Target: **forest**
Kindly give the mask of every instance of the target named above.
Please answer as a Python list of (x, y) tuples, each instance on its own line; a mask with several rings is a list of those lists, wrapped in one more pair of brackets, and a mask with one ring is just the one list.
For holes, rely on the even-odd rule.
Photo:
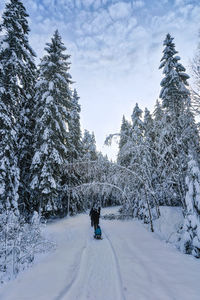
[(192, 63), (193, 87), (188, 84), (189, 77), (177, 53), (173, 37), (168, 32), (164, 40), (159, 69), (163, 71), (163, 78), (160, 84), (161, 90), (152, 113), (146, 108), (143, 112), (136, 102), (131, 115), (131, 122), (122, 116), (121, 130), (117, 133), (111, 133), (104, 142), (111, 146), (113, 138), (117, 138), (119, 142), (117, 161), (111, 161), (96, 149), (95, 134), (86, 130), (81, 132), (80, 114), (81, 110), (79, 93), (73, 86), (73, 79), (70, 74), (70, 57), (57, 29), (50, 40), (46, 42), (45, 53), (37, 66), (35, 62), (36, 55), (29, 43), (29, 35), (28, 14), (21, 0), (10, 0), (5, 6), (0, 27), (0, 200), (0, 281), (13, 278), (23, 269), (31, 264), (37, 251), (44, 251), (53, 245), (41, 238), (41, 227), (49, 220), (61, 218), (87, 211), (95, 203), (102, 207), (121, 205), (120, 219), (136, 218), (149, 226), (150, 230), (154, 232), (154, 221), (160, 217), (161, 206), (181, 207), (184, 218), (184, 223), (180, 230), (179, 250), (200, 259), (200, 164), (199, 126), (198, 122), (200, 111), (200, 49)]

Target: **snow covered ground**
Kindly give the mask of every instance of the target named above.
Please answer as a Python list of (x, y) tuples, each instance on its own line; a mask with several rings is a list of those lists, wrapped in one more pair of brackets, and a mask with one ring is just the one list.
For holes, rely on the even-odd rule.
[[(127, 221), (113, 220), (101, 220), (101, 225), (103, 232), (103, 240), (93, 240), (93, 231), (90, 225), (89, 218), (87, 214), (82, 214), (75, 217), (68, 218), (49, 224), (46, 229), (48, 236), (55, 240), (57, 244), (57, 250), (47, 255), (31, 268), (20, 274), (16, 280), (5, 285), (0, 290), (0, 300), (73, 300), (77, 299), (82, 300), (147, 300), (200, 300), (200, 261), (191, 256), (184, 255), (177, 250), (171, 245), (165, 243), (159, 239), (157, 235), (150, 232), (139, 222), (131, 220)], [(116, 208), (102, 210), (102, 214), (116, 211)]]

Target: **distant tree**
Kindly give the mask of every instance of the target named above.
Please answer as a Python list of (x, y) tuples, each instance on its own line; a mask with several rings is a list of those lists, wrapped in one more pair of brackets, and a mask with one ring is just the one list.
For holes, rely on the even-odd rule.
[(127, 167), (130, 163), (131, 155), (130, 146), (131, 140), (130, 142), (131, 134), (131, 124), (126, 120), (124, 116), (123, 117), (120, 132), (119, 151), (118, 150), (117, 162), (122, 165)]
[(61, 209), (60, 193), (62, 173), (62, 167), (67, 160), (68, 150), (71, 148), (69, 144), (69, 133), (67, 132), (67, 128), (69, 113), (71, 110), (71, 99), (72, 95), (70, 87), (71, 81), (71, 77), (68, 72), (70, 63), (68, 61), (70, 56), (63, 53), (66, 49), (57, 30), (56, 30), (51, 40), (51, 43), (47, 43), (45, 49), (47, 53), (41, 61), (39, 71), (39, 80), (36, 87), (37, 87), (36, 99), (37, 103), (36, 114), (35, 141), (34, 145), (35, 149), (31, 167), (31, 188), (33, 192), (32, 203), (31, 202), (32, 209), (45, 213), (48, 211), (53, 212)]
[(95, 137), (93, 132), (91, 133), (87, 130), (85, 130), (84, 133), (82, 141), (83, 145), (83, 160), (89, 160), (93, 161), (97, 159), (97, 155), (96, 144)]
[(150, 158), (150, 166), (149, 166), (152, 170), (153, 173), (155, 171), (153, 170), (156, 163), (155, 150), (155, 136), (154, 125), (154, 121), (150, 112), (147, 108), (145, 108), (144, 119), (143, 123), (144, 131), (144, 142), (146, 150), (147, 151)]
[(79, 97), (77, 92), (76, 89), (74, 89), (73, 94), (71, 98), (71, 107), (69, 115), (68, 127), (69, 133), (69, 138), (70, 144), (72, 148), (69, 152), (68, 156), (70, 160), (75, 159), (80, 159), (82, 152), (81, 132), (80, 123), (80, 112), (81, 110), (79, 102)]

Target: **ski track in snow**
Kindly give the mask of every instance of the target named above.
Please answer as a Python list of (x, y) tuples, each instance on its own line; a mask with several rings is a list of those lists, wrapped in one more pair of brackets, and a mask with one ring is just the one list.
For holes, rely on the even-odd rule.
[(99, 300), (105, 299), (114, 300), (126, 300), (123, 293), (122, 282), (118, 264), (116, 255), (113, 247), (111, 242), (104, 231), (104, 240), (96, 240), (92, 238), (93, 232), (93, 228), (88, 235), (87, 244), (83, 251), (80, 264), (79, 271), (75, 279), (70, 286), (64, 289), (61, 293), (55, 300), (86, 300), (84, 299)]
[(81, 256), (78, 264), (76, 267), (76, 272), (75, 270), (74, 275), (72, 281), (65, 287), (64, 288), (59, 294), (58, 297), (55, 298), (55, 300), (61, 300), (66, 293), (71, 289), (74, 284), (75, 281), (80, 271), (81, 262), (82, 262), (84, 254), (86, 250), (87, 246), (85, 245), (81, 252)]
[(107, 234), (106, 234), (105, 230), (102, 230), (103, 233), (106, 237), (110, 245), (112, 251), (116, 266), (116, 268), (118, 276), (118, 280), (120, 284), (121, 288), (121, 298), (119, 299), (123, 300), (126, 300), (123, 290), (123, 284), (121, 276), (121, 273), (118, 260), (117, 256), (111, 241)]

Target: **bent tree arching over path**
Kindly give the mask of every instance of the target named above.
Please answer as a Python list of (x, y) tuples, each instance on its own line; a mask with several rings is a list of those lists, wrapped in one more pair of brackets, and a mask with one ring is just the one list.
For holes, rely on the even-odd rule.
[[(0, 290), (0, 299), (9, 300), (42, 300), (46, 299), (51, 300), (74, 300), (78, 299), (83, 300), (101, 300), (105, 299), (114, 300), (131, 300), (136, 299), (147, 300), (166, 300), (177, 299), (186, 300), (190, 299), (195, 300), (199, 300), (200, 288), (199, 283), (200, 261), (179, 252), (174, 248), (157, 239), (155, 235), (144, 228), (143, 225), (136, 221), (122, 221), (116, 220), (110, 221), (101, 219), (101, 225), (103, 232), (103, 240), (99, 241), (93, 239), (93, 231), (90, 226), (89, 217), (86, 213), (70, 218), (66, 218), (60, 221), (47, 225), (47, 231), (48, 235), (56, 239), (57, 245), (56, 251), (44, 257), (41, 262), (23, 273), (13, 282), (8, 283), (5, 287)], [(104, 209), (102, 214), (112, 212), (112, 209)]]
[[(85, 174), (86, 182), (79, 185), (72, 184), (70, 188), (70, 185), (68, 181), (68, 192), (70, 189), (72, 193), (85, 195), (90, 190), (97, 194), (102, 194), (102, 198), (104, 193), (108, 196), (113, 194), (113, 190), (118, 192), (119, 195), (117, 197), (118, 201), (114, 204), (122, 204), (123, 206), (124, 214), (133, 217), (137, 217), (137, 213), (133, 215), (133, 212), (127, 212), (126, 209), (127, 207), (138, 206), (137, 210), (139, 210), (139, 206), (135, 200), (135, 196), (134, 192), (131, 186), (133, 180), (135, 177), (143, 188), (143, 198), (140, 205), (145, 212), (143, 212), (143, 218), (145, 219), (145, 223), (149, 223), (151, 228), (152, 233), (154, 231), (153, 224), (153, 218), (158, 218), (160, 215), (159, 206), (157, 198), (154, 192), (151, 180), (149, 178), (147, 170), (143, 174), (139, 174), (131, 169), (109, 161), (100, 159), (95, 161), (83, 161), (72, 163), (67, 164), (64, 168), (63, 172), (67, 174), (72, 172), (72, 171), (79, 174), (80, 170)], [(66, 197), (67, 198), (68, 208), (67, 210), (69, 213), (70, 197)], [(92, 198), (89, 192), (88, 198)], [(108, 205), (108, 203), (104, 203), (104, 205)], [(101, 198), (99, 201), (102, 204)], [(134, 200), (136, 203), (134, 205)], [(91, 201), (95, 201), (94, 199)]]

